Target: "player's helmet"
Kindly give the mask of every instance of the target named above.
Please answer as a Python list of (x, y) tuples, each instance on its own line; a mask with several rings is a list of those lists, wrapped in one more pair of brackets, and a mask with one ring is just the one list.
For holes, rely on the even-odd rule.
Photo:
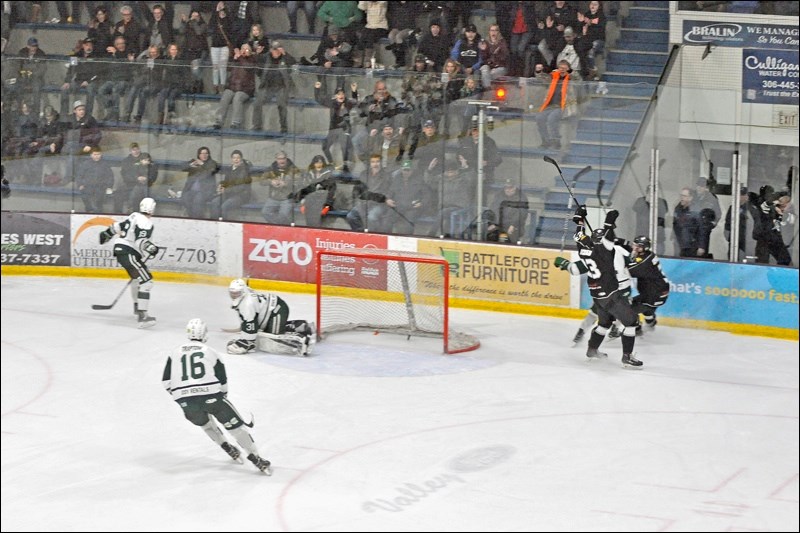
[(144, 214), (153, 215), (156, 205), (156, 203), (154, 199), (148, 197), (141, 200), (139, 208), (139, 212)]
[(600, 243), (605, 236), (606, 232), (607, 231), (603, 228), (598, 228), (593, 231), (592, 234), (591, 238), (594, 243)]
[(651, 241), (648, 236), (641, 235), (636, 237), (633, 242), (636, 246), (642, 247), (645, 250), (650, 250), (651, 246)]
[(239, 278), (232, 281), (229, 286), (229, 294), (232, 301), (232, 307), (236, 307), (241, 301), (247, 290), (247, 284), (243, 279)]
[(187, 323), (187, 327), (186, 327), (189, 340), (193, 340), (201, 342), (206, 342), (208, 330), (206, 325), (204, 321), (200, 319), (196, 318), (191, 320)]

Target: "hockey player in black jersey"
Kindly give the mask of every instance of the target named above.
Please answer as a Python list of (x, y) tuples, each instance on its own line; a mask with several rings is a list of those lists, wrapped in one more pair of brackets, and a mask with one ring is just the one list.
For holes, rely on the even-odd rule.
[(587, 357), (592, 358), (607, 356), (598, 350), (614, 320), (618, 319), (623, 325), (622, 345), (623, 351), (622, 362), (624, 366), (641, 367), (643, 363), (636, 359), (633, 353), (638, 316), (634, 311), (626, 295), (620, 288), (615, 263), (616, 250), (614, 240), (615, 223), (619, 213), (615, 210), (609, 211), (606, 216), (604, 227), (594, 230), (590, 239), (585, 233), (584, 229), (586, 213), (585, 206), (579, 206), (573, 219), (577, 225), (575, 239), (578, 244), (578, 252), (580, 259), (574, 263), (560, 257), (556, 259), (556, 266), (575, 275), (587, 273), (589, 290), (594, 302), (599, 321), (593, 329), (588, 344)]
[[(656, 315), (656, 310), (666, 302), (668, 297), (670, 288), (669, 281), (664, 274), (658, 257), (651, 249), (651, 241), (647, 236), (641, 235), (635, 238), (633, 242), (629, 244), (631, 254), (628, 260), (628, 269), (632, 277), (637, 279), (637, 293), (632, 302), (634, 312), (643, 314), (647, 327), (654, 328), (657, 322)], [(637, 327), (637, 332), (641, 332), (641, 325)]]

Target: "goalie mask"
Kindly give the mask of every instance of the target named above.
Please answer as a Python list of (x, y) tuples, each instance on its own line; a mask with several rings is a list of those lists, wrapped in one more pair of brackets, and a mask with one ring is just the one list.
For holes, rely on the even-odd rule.
[(186, 328), (189, 340), (193, 340), (205, 343), (207, 339), (207, 327), (204, 321), (196, 318), (189, 321)]
[(143, 214), (149, 215), (153, 215), (156, 205), (155, 200), (151, 198), (145, 198), (140, 201), (139, 211)]
[(246, 282), (242, 279), (235, 279), (230, 283), (229, 288), (229, 294), (232, 301), (232, 307), (237, 307), (241, 301), (247, 290), (247, 286)]

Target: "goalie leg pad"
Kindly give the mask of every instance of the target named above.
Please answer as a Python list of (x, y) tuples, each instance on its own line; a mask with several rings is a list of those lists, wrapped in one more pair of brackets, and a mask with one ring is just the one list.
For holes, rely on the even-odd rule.
[(256, 350), (256, 343), (253, 341), (242, 339), (235, 339), (227, 342), (227, 352), (230, 354), (245, 354), (252, 351)]
[(259, 332), (256, 340), (257, 348), (262, 351), (275, 354), (302, 355), (306, 355), (306, 344), (300, 335), (290, 333), (280, 334), (272, 334), (264, 332)]

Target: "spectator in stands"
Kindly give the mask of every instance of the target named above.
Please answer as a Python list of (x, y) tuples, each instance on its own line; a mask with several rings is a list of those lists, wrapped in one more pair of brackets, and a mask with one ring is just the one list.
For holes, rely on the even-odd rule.
[(101, 5), (94, 10), (93, 15), (88, 25), (87, 37), (93, 40), (98, 51), (105, 51), (112, 53), (110, 49), (114, 47), (114, 39), (113, 37), (114, 27), (108, 16), (108, 10), (105, 6)]
[(382, 166), (382, 156), (378, 153), (373, 153), (370, 157), (368, 167), (360, 174), (360, 179), (369, 191), (383, 195), (384, 199), (380, 201), (373, 201), (368, 198), (356, 200), (352, 210), (347, 217), (352, 227), (363, 227), (372, 232), (384, 233), (391, 231), (391, 220), (389, 216), (390, 208), (395, 205), (388, 195), (391, 185), (392, 178), (389, 170)]
[(24, 100), (28, 102), (31, 110), (35, 115), (39, 114), (41, 103), (41, 93), (47, 68), (47, 60), (46, 53), (39, 46), (38, 38), (30, 37), (27, 41), (27, 46), (19, 50), (17, 60), (10, 59), (14, 65), (13, 70), (16, 75), (12, 84), (10, 79), (4, 84), (3, 91), (7, 93), (3, 98), (15, 97), (18, 102)]
[(753, 235), (756, 240), (755, 254), (757, 263), (770, 264), (770, 255), (774, 258), (777, 264), (787, 266), (792, 264), (791, 257), (787, 248), (787, 244), (783, 239), (783, 231), (785, 228), (788, 234), (792, 233), (795, 222), (795, 217), (791, 208), (790, 197), (785, 193), (775, 193), (769, 184), (761, 187), (757, 201), (758, 219)]
[(158, 166), (152, 159), (149, 153), (142, 152), (137, 142), (130, 143), (129, 154), (121, 163), (121, 181), (114, 193), (114, 213), (126, 213), (137, 209), (142, 199), (146, 197), (151, 197), (150, 188), (158, 177)]
[(502, 190), (494, 192), (488, 204), (490, 209), (496, 216), (494, 227), (487, 223), (487, 240), (495, 240), (499, 242), (507, 242), (513, 244), (522, 242), (526, 235), (526, 229), (529, 206), (529, 199), (526, 193), (520, 188), (518, 183), (511, 179), (505, 179)]
[(353, 67), (353, 61), (352, 57), (353, 51), (352, 43), (345, 39), (345, 35), (336, 25), (329, 25), (327, 35), (323, 35), (317, 49), (316, 53), (312, 55), (310, 60), (303, 56), (301, 58), (300, 63), (307, 66), (312, 65), (317, 65), (322, 66), (327, 69)]
[(474, 24), (469, 24), (464, 28), (464, 32), (462, 37), (456, 41), (450, 52), (450, 58), (460, 64), (465, 75), (469, 76), (479, 71), (483, 63), (479, 45), (482, 39)]
[(429, 119), (436, 123), (440, 117), (442, 103), (441, 90), (441, 84), (437, 76), (426, 63), (424, 54), (416, 54), (414, 62), (414, 66), (404, 75), (401, 88), (401, 100), (397, 117), (397, 125), (404, 127), (401, 136), (401, 154), (408, 152), (411, 159), (422, 134), (422, 124)]
[(216, 180), (216, 174), (220, 168), (216, 161), (211, 158), (209, 147), (203, 146), (198, 149), (196, 158), (192, 159), (183, 170), (188, 173), (186, 181), (180, 195), (181, 202), (186, 209), (188, 218), (201, 219), (206, 218), (206, 209), (211, 199), (215, 196), (217, 187)]
[[(746, 257), (755, 257), (755, 251), (756, 243), (752, 236), (755, 225), (759, 220), (759, 213), (757, 207), (752, 204), (749, 197), (747, 187), (740, 187), (739, 202), (738, 211), (739, 209), (738, 260), (740, 262), (746, 261)], [(733, 205), (726, 212), (724, 228), (724, 235), (729, 244), (728, 250), (730, 255), (730, 249), (732, 233), (733, 214), (732, 213)]]
[[(710, 191), (709, 186), (710, 180), (703, 177), (699, 177), (696, 183), (693, 205), (696, 210), (700, 215), (705, 226), (704, 230), (704, 234), (709, 236), (721, 218), (721, 209), (719, 201), (716, 195)], [(704, 249), (708, 250), (707, 245)]]
[(796, 226), (797, 220), (797, 213), (788, 188), (780, 192), (775, 206), (776, 212), (780, 217), (778, 223), (783, 243), (790, 259), (790, 265), (793, 257), (796, 257), (795, 247), (797, 234)]
[(114, 178), (113, 170), (110, 164), (102, 158), (103, 154), (99, 146), (91, 149), (91, 157), (83, 162), (79, 169), (75, 182), (75, 186), (83, 201), (86, 213), (104, 213), (103, 206), (106, 198), (113, 194)]
[(241, 150), (234, 150), (231, 154), (231, 166), (217, 188), (217, 195), (211, 200), (210, 209), (212, 219), (227, 220), (232, 220), (233, 210), (247, 204), (250, 200), (252, 192), (252, 181), (251, 172), (252, 164), (244, 158)]
[(438, 19), (433, 19), (430, 23), (429, 30), (421, 38), (418, 45), (417, 52), (425, 57), (426, 63), (435, 72), (441, 72), (448, 57), (450, 49), (449, 42), (446, 36), (442, 34), (441, 23)]
[(174, 31), (171, 23), (165, 16), (165, 7), (157, 3), (150, 11), (146, 10), (144, 11), (146, 18), (143, 27), (144, 40), (143, 45), (148, 47), (153, 45), (158, 46), (164, 55), (169, 44), (175, 42)]
[(119, 36), (114, 39), (114, 52), (104, 58), (103, 78), (104, 80), (98, 91), (98, 96), (103, 103), (105, 111), (102, 121), (120, 121), (120, 101), (122, 96), (130, 91), (135, 72), (135, 55), (127, 50), (125, 37)]
[(393, 173), (388, 195), (395, 203), (394, 209), (388, 211), (391, 232), (399, 234), (414, 234), (419, 218), (427, 214), (433, 207), (433, 201), (434, 195), (425, 183), (422, 175), (414, 166), (414, 162), (408, 159), (401, 161), (401, 168)]
[(687, 187), (683, 187), (680, 192), (680, 199), (673, 211), (673, 239), (675, 240), (676, 248), (680, 257), (704, 257), (707, 250), (700, 248), (700, 243), (705, 240), (701, 234), (702, 229), (699, 214), (692, 205), (694, 197), (693, 191)]
[(68, 121), (65, 125), (65, 143), (64, 148), (66, 152), (71, 155), (87, 155), (91, 152), (93, 148), (98, 148), (102, 137), (102, 133), (98, 123), (92, 116), (88, 115), (86, 106), (82, 101), (78, 100), (73, 105), (73, 113)]
[(254, 24), (261, 24), (261, 17), (259, 7), (260, 2), (256, 1), (226, 1), (228, 14), (231, 20), (231, 29), (229, 36), (232, 43), (237, 46), (247, 41), (247, 37), (250, 29)]
[(451, 58), (448, 58), (445, 62), (441, 76), (443, 103), (443, 112), (444, 120), (442, 126), (442, 133), (449, 138), (450, 134), (450, 123), (454, 122), (460, 127), (460, 120), (454, 121), (451, 120), (451, 115), (456, 114), (457, 110), (451, 105), (459, 99), (461, 90), (464, 84), (465, 76), (460, 64)]
[(292, 76), (293, 66), (297, 63), (294, 57), (287, 53), (280, 42), (275, 40), (270, 43), (270, 51), (266, 56), (262, 71), (259, 78), (257, 98), (253, 107), (253, 125), (252, 129), (257, 131), (263, 129), (263, 107), (266, 102), (271, 102), (274, 97), (277, 104), (282, 142), (285, 142), (288, 134), (288, 107), (289, 95), (294, 93), (294, 84)]
[(574, 91), (575, 84), (570, 84), (571, 74), (570, 64), (565, 59), (558, 63), (558, 68), (551, 73), (551, 79), (548, 90), (543, 103), (539, 109), (539, 113), (534, 115), (542, 142), (542, 148), (561, 149), (561, 141), (560, 124), (567, 106), (577, 101)]
[(227, 85), (227, 75), (228, 61), (231, 53), (236, 47), (231, 40), (232, 21), (229, 17), (224, 2), (218, 2), (214, 13), (209, 23), (210, 49), (210, 54), (212, 65), (212, 75), (215, 94), (221, 94)]
[(544, 20), (539, 20), (538, 27), (541, 31), (543, 37), (538, 45), (538, 49), (545, 61), (545, 64), (554, 69), (557, 68), (555, 58), (557, 51), (563, 48), (564, 32), (567, 27), (574, 28), (578, 26), (577, 11), (572, 5), (563, 0), (555, 0), (546, 12)]
[(233, 65), (227, 87), (223, 93), (215, 117), (214, 128), (219, 129), (223, 127), (229, 107), (232, 105), (231, 121), (230, 126), (233, 130), (241, 128), (244, 120), (244, 104), (255, 94), (256, 76), (255, 60), (249, 45), (243, 44), (238, 52), (234, 52)]
[(509, 76), (520, 76), (524, 74), (523, 70), (527, 51), (530, 44), (537, 42), (538, 22), (534, 3), (526, 1), (497, 1), (495, 7), (498, 32), (508, 43), (509, 57), (507, 66)]
[[(479, 129), (476, 121), (471, 127), (470, 136), (460, 138), (457, 158), (461, 165), (462, 169), (477, 174), (478, 170), (478, 157)], [(483, 160), (481, 163), (483, 170), (483, 177), (485, 181), (490, 182), (494, 180), (497, 167), (502, 163), (502, 158), (500, 154), (496, 143), (488, 134), (484, 129), (483, 148)]]
[(124, 5), (120, 8), (121, 18), (114, 26), (112, 36), (115, 40), (119, 35), (126, 39), (128, 50), (136, 55), (148, 48), (143, 45), (144, 29), (140, 22), (135, 19), (133, 13), (133, 8), (129, 5)]
[(99, 61), (99, 54), (95, 53), (93, 39), (87, 38), (80, 41), (81, 49), (70, 58), (69, 67), (66, 74), (65, 80), (61, 88), (60, 104), (62, 117), (66, 117), (69, 112), (69, 103), (79, 91), (85, 91), (87, 115), (92, 116), (95, 95), (99, 86), (98, 79), (102, 65)]
[(491, 82), (496, 79), (505, 76), (509, 73), (510, 65), (510, 56), (509, 49), (504, 38), (499, 31), (499, 27), (496, 23), (489, 26), (489, 34), (487, 39), (479, 44), (479, 48), (482, 58), (482, 65), (480, 69), (481, 78), (483, 87), (487, 88), (491, 87)]
[[(395, 129), (391, 121), (384, 123), (381, 129), (381, 134), (370, 138), (369, 149), (371, 159), (375, 155), (379, 155), (381, 159), (381, 168), (389, 172), (394, 171), (401, 158), (401, 153), (400, 136), (395, 133)], [(385, 193), (385, 191), (376, 189), (368, 183), (370, 190), (375, 190)]]
[(478, 106), (469, 104), (469, 100), (480, 100), (484, 91), (483, 85), (476, 76), (472, 76), (466, 78), (459, 95), (459, 108), (463, 110), (460, 112), (461, 126), (459, 137), (463, 137), (469, 135), (474, 122), (472, 121), (476, 120), (479, 112)]
[(354, 1), (343, 1), (327, 0), (322, 3), (317, 14), (318, 18), (325, 23), (336, 27), (340, 34), (341, 39), (352, 44), (357, 43), (357, 32), (361, 27), (364, 14), (358, 7), (358, 2)]
[(293, 220), (293, 200), (290, 196), (296, 191), (301, 189), (306, 185), (303, 181), (302, 173), (284, 151), (280, 151), (275, 154), (275, 159), (269, 168), (265, 171), (260, 180), (260, 185), (268, 187), (267, 198), (261, 211), (263, 217), (267, 223), (279, 225), (289, 225)]
[(317, 2), (312, 0), (306, 0), (302, 1), (287, 1), (286, 4), (287, 14), (290, 24), (289, 33), (295, 34), (298, 33), (297, 16), (301, 3), (302, 4), (306, 19), (309, 34), (315, 34), (316, 21), (317, 15)]
[(584, 68), (587, 63), (585, 59), (586, 54), (591, 47), (591, 43), (581, 35), (576, 35), (571, 27), (566, 27), (561, 40), (555, 50), (557, 63), (565, 59), (570, 65), (573, 79), (579, 80), (588, 78), (588, 72)]
[(412, 145), (408, 155), (415, 161), (418, 172), (424, 175), (426, 180), (430, 181), (431, 177), (438, 176), (442, 174), (445, 152), (445, 145), (446, 139), (438, 133), (435, 121), (431, 119), (426, 119), (422, 126), (422, 133), (416, 145)]
[(362, 51), (361, 56), (361, 65), (365, 68), (370, 68), (374, 61), (375, 53), (374, 48), (379, 40), (387, 36), (389, 29), (387, 15), (388, 1), (358, 1), (358, 9), (364, 11), (366, 21), (364, 27), (361, 31), (361, 37), (360, 46)]
[[(637, 198), (634, 203), (632, 209), (635, 215), (635, 235), (641, 235), (650, 236), (650, 226), (649, 222), (650, 212), (650, 199), (651, 187), (648, 185), (644, 196)], [(668, 205), (666, 201), (663, 197), (659, 197), (657, 204), (658, 204), (656, 238), (657, 236), (657, 255), (664, 255), (666, 239), (665, 228), (666, 217), (668, 212)]]
[(269, 49), (269, 39), (264, 32), (263, 27), (259, 24), (254, 24), (251, 28), (246, 43), (250, 45), (251, 49), (258, 65), (264, 62), (265, 54)]
[(37, 137), (31, 146), (32, 150), (40, 156), (50, 156), (59, 154), (63, 148), (64, 140), (63, 124), (60, 121), (60, 114), (51, 106), (46, 106), (44, 110), (44, 116), (40, 122)]
[(408, 51), (417, 42), (416, 30), (417, 26), (416, 21), (417, 17), (422, 11), (423, 1), (390, 1), (388, 5), (387, 18), (389, 26), (388, 38), (390, 42), (384, 49), (392, 51), (395, 57), (394, 69), (406, 69), (408, 60)]
[(171, 124), (176, 116), (176, 98), (187, 91), (188, 86), (191, 82), (191, 69), (189, 63), (182, 57), (177, 44), (172, 43), (167, 46), (167, 54), (162, 62), (164, 67), (161, 88), (158, 94), (157, 107), (158, 115), (157, 124)]
[(198, 10), (193, 10), (189, 17), (185, 14), (181, 14), (181, 24), (179, 32), (183, 36), (184, 42), (183, 46), (185, 59), (190, 62), (192, 72), (193, 82), (189, 92), (196, 93), (203, 93), (203, 70), (200, 68), (207, 59), (209, 54), (208, 35), (208, 26)]
[(370, 137), (375, 137), (383, 123), (393, 118), (397, 112), (397, 101), (389, 92), (385, 81), (379, 80), (374, 83), (374, 92), (359, 103), (359, 116), (365, 119), (364, 127), (353, 136), (353, 144), (357, 155), (362, 162), (367, 162), (369, 155), (368, 149)]
[[(146, 105), (149, 99), (160, 92), (164, 76), (164, 65), (160, 59), (160, 53), (157, 46), (148, 47), (147, 56), (138, 58), (134, 67), (134, 77), (126, 101), (126, 107), (122, 117), (123, 122), (128, 116), (131, 123), (140, 123), (146, 111)], [(138, 104), (134, 112), (134, 104), (138, 97)]]
[[(50, 22), (53, 22), (63, 24), (80, 24), (81, 18), (80, 1), (57, 1), (56, 4), (57, 9), (60, 18)], [(85, 2), (88, 13), (92, 16), (96, 11), (95, 2), (88, 1)], [(67, 9), (69, 4), (71, 8), (70, 10)]]
[(347, 99), (344, 87), (336, 87), (332, 98), (328, 96), (327, 87), (328, 76), (323, 76), (321, 81), (315, 82), (315, 99), (320, 105), (330, 108), (328, 134), (322, 144), (322, 149), (329, 162), (333, 163), (334, 159), (331, 150), (334, 145), (340, 148), (342, 164), (349, 168), (352, 163), (353, 147), (350, 135), (351, 131), (350, 112), (357, 104), (357, 83), (350, 84), (351, 97)]
[[(320, 227), (322, 214), (320, 212), (321, 207), (327, 197), (327, 191), (321, 187), (317, 193), (317, 186), (321, 184), (333, 176), (334, 170), (330, 165), (326, 163), (324, 155), (315, 155), (310, 164), (307, 172), (303, 178), (303, 183), (307, 184), (301, 189), (306, 189), (309, 191), (299, 200), (300, 204), (300, 209), (306, 216), (306, 224), (309, 225), (308, 221), (309, 217), (315, 227)], [(309, 195), (315, 195), (322, 200), (316, 205), (316, 213), (307, 213), (305, 203)], [(301, 196), (296, 192), (291, 194), (289, 199), (293, 201)]]
[(438, 196), (440, 208), (438, 234), (447, 237), (460, 238), (462, 233), (467, 229), (466, 224), (473, 215), (475, 203), (475, 188), (465, 177), (465, 172), (457, 161), (452, 159), (447, 159), (444, 164), (442, 174), (429, 182), (431, 188)]
[[(38, 134), (38, 116), (33, 113), (29, 104), (25, 101), (23, 101), (13, 120), (13, 131), (11, 137), (5, 140), (5, 155), (16, 157), (26, 157), (31, 154), (32, 145), (35, 141)], [(23, 174), (31, 174), (29, 167), (19, 171)]]
[(584, 13), (579, 12), (577, 16), (583, 38), (586, 42), (591, 44), (591, 48), (589, 48), (585, 55), (586, 63), (587, 79), (599, 79), (598, 74), (596, 60), (596, 56), (603, 53), (605, 44), (606, 34), (606, 17), (598, 0), (591, 0), (588, 6), (588, 10)]

